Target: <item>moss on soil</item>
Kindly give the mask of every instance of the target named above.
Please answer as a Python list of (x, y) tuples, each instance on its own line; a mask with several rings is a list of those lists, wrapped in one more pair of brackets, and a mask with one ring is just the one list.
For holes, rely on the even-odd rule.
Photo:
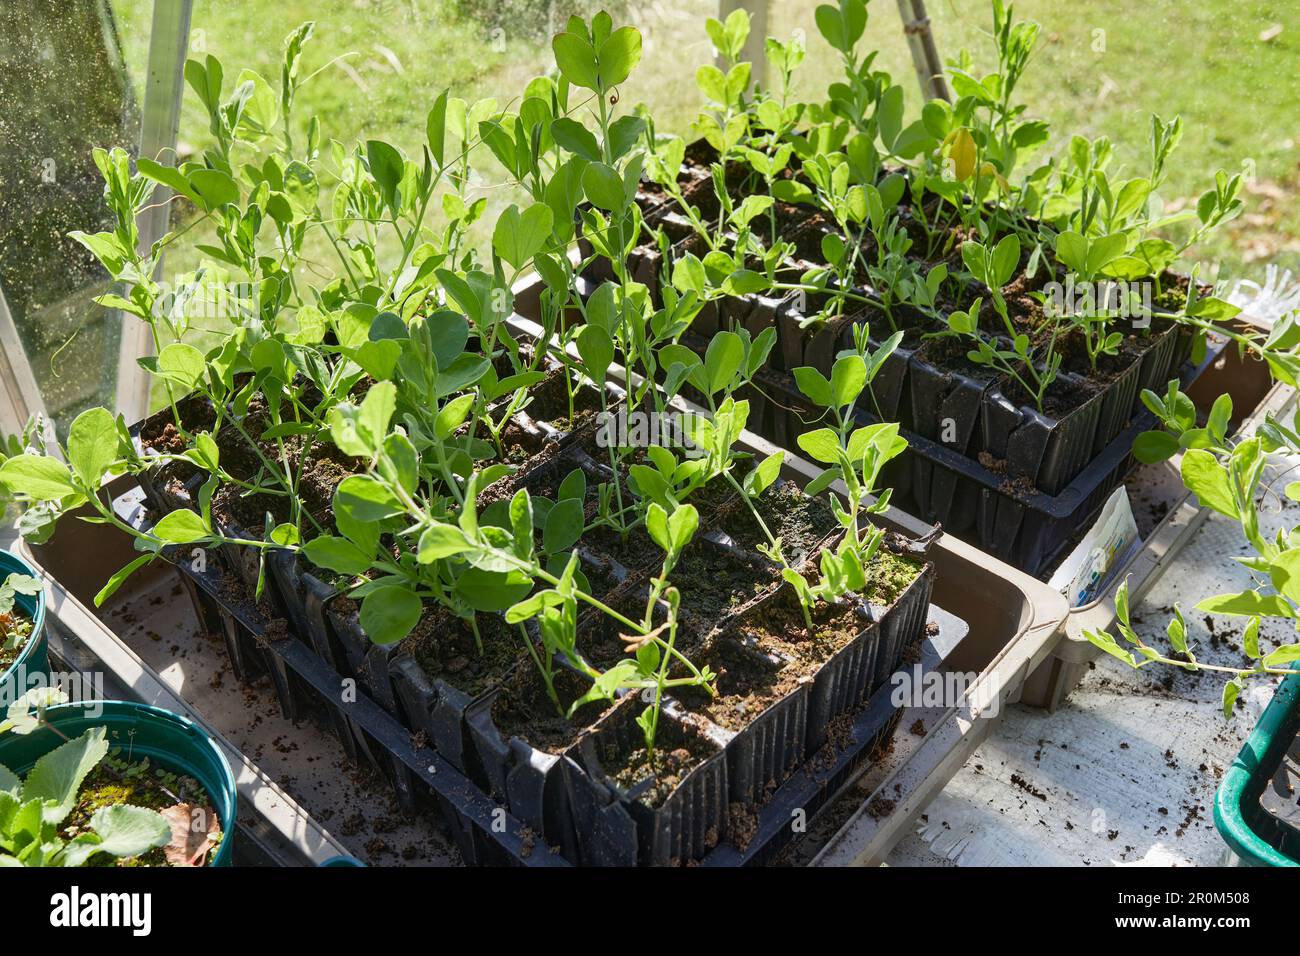
[[(199, 783), (193, 778), (153, 766), (148, 758), (138, 761), (122, 759), (120, 750), (109, 754), (95, 767), (83, 782), (76, 805), (65, 821), (59, 834), (66, 840), (89, 828), (92, 815), (99, 809), (112, 806), (128, 805), (161, 811), (182, 802), (211, 807), (213, 802)], [(101, 867), (170, 867), (162, 846), (136, 857), (120, 859), (101, 853), (92, 857), (87, 865)], [(224, 835), (220, 835), (206, 854), (209, 860), (215, 856)]]

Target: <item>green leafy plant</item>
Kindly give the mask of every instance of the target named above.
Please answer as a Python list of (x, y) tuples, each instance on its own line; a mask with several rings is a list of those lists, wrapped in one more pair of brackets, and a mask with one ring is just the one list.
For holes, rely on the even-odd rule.
[(17, 595), (36, 595), (41, 593), (42, 586), (39, 580), (29, 575), (18, 573), (10, 573), (0, 584), (0, 665), (15, 658), (31, 635), (32, 621), (14, 611)]
[[(1186, 623), (1178, 606), (1166, 630), (1173, 654), (1164, 653), (1144, 643), (1130, 625), (1127, 579), (1116, 593), (1117, 628), (1124, 645), (1106, 632), (1086, 631), (1087, 640), (1135, 669), (1157, 663), (1193, 671), (1205, 671), (1228, 675), (1222, 695), (1224, 717), (1230, 717), (1237, 697), (1248, 679), (1289, 674), (1300, 655), (1300, 643), (1282, 644), (1270, 650), (1261, 641), (1261, 621), (1276, 618), (1291, 627), (1300, 615), (1300, 542), (1295, 528), (1269, 537), (1262, 532), (1257, 501), (1267, 469), (1267, 454), (1280, 451), (1293, 454), (1300, 449), (1300, 436), (1295, 427), (1268, 417), (1255, 436), (1233, 441), (1225, 435), (1232, 411), (1231, 399), (1225, 395), (1215, 401), (1206, 426), (1197, 427), (1194, 407), (1173, 381), (1163, 400), (1147, 391), (1143, 399), (1161, 417), (1165, 430), (1142, 436), (1162, 435), (1145, 443), (1144, 456), (1155, 461), (1182, 449), (1180, 472), (1184, 484), (1204, 506), (1239, 524), (1254, 555), (1235, 559), (1253, 574), (1253, 587), (1205, 598), (1196, 604), (1197, 611), (1245, 618), (1241, 647), (1252, 663), (1238, 666), (1208, 664), (1198, 660), (1188, 640)], [(1300, 502), (1300, 482), (1290, 482), (1283, 491), (1288, 500)]]
[[(64, 742), (38, 759), (23, 778), (0, 764), (0, 867), (82, 867), (100, 854), (129, 859), (170, 843), (173, 831), (165, 818), (155, 810), (124, 804), (100, 807), (91, 816), (88, 829), (66, 837), (61, 827), (77, 805), (78, 796), (86, 777), (110, 754), (105, 729), (96, 726), (79, 737)], [(0, 726), (0, 732), (24, 734), (49, 725), (44, 719), (44, 706), (57, 701), (48, 689), (30, 693), (9, 706), (7, 718)]]
[(1016, 235), (1008, 235), (991, 247), (974, 240), (962, 245), (963, 261), (974, 277), (988, 287), (994, 311), (1001, 321), (1005, 339), (985, 335), (980, 326), (980, 307), (983, 300), (977, 299), (967, 310), (955, 310), (948, 316), (948, 329), (938, 334), (959, 336), (974, 343), (967, 356), (975, 364), (993, 368), (1015, 381), (1034, 402), (1039, 411), (1043, 410), (1046, 393), (1056, 378), (1063, 358), (1055, 347), (1060, 325), (1059, 320), (1051, 320), (1046, 342), (1040, 347), (1034, 347), (1028, 332), (1019, 330), (1011, 319), (1002, 289), (1014, 275), (1019, 259), (1020, 245)]
[[(879, 547), (884, 532), (873, 526), (863, 527), (863, 516), (880, 513), (887, 509), (891, 490), (878, 488), (882, 468), (906, 449), (907, 441), (899, 435), (897, 423), (881, 423), (855, 427), (854, 406), (883, 360), (883, 355), (867, 356), (851, 352), (837, 358), (829, 379), (812, 367), (795, 368), (794, 377), (804, 395), (828, 413), (833, 425), (800, 434), (798, 446), (814, 461), (828, 466), (804, 488), (808, 494), (819, 494), (836, 481), (843, 481), (846, 506), (834, 494), (830, 498), (832, 509), (845, 534), (835, 552), (824, 551), (820, 559), (820, 579), (812, 585), (798, 569), (786, 567), (781, 574), (796, 591), (809, 631), (813, 628), (812, 612), (818, 600), (831, 601), (866, 588), (869, 563)], [(898, 345), (895, 337), (888, 350)]]

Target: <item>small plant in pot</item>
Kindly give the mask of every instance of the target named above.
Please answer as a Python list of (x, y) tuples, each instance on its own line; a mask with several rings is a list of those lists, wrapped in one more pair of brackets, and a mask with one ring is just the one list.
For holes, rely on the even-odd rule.
[(44, 604), (42, 583), (31, 574), (15, 571), (0, 579), (0, 681), (7, 687), (11, 669), (21, 664), (28, 665), (35, 663), (43, 669), (43, 662), (34, 660), (44, 636), (40, 632)]
[(0, 810), (0, 866), (196, 866), (229, 864), (229, 829), (234, 823), (234, 781), (218, 746), (186, 720), (153, 708), (118, 702), (68, 704), (58, 692), (44, 689), (30, 692), (10, 706), (5, 720), (0, 723)]

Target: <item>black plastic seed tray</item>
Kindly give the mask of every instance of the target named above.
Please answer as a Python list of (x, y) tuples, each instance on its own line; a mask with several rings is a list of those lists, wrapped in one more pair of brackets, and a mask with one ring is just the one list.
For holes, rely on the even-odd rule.
[[(592, 864), (668, 863), (702, 857), (705, 863), (734, 858), (738, 864), (767, 860), (797, 834), (761, 822), (791, 816), (784, 809), (774, 815), (772, 807), (799, 804), (808, 820), (891, 733), (890, 684), (877, 678), (866, 709), (853, 718), (850, 733), (837, 732), (835, 746), (806, 751), (806, 759), (755, 811), (760, 830), (739, 850), (697, 824), (710, 818), (725, 821), (729, 807), (754, 804), (729, 784), (727, 741), (718, 737), (716, 759), (702, 767), (694, 785), (679, 790), (670, 806), (639, 820), (625, 812), (634, 802), (617, 803), (594, 780), (581, 751), (553, 756), (508, 742), (517, 759), (510, 761), (504, 796), (500, 803), (443, 755), (425, 744), (364, 693), (351, 693), (346, 678), (329, 667), (314, 650), (296, 639), (269, 634), (269, 621), (254, 607), (231, 602), (218, 569), (199, 570), (184, 559), (176, 563), (201, 612), (224, 634), (240, 679), (267, 674), (285, 715), (298, 720), (311, 708), (324, 708), (350, 755), (371, 765), (387, 779), (400, 803), (409, 813), (430, 802), (436, 805), (468, 864), (564, 862), (566, 858)], [(931, 604), (917, 660), (924, 669), (940, 661), (965, 633), (965, 624)], [(741, 780), (771, 779), (771, 755), (762, 743), (770, 735), (750, 734), (755, 747), (746, 762), (754, 772)], [(637, 701), (627, 699), (609, 717), (636, 707)], [(669, 705), (664, 720), (682, 721)], [(715, 806), (715, 814), (699, 813), (705, 803)], [(882, 635), (880, 658), (890, 652)], [(556, 789), (564, 789), (563, 800), (553, 798)], [(472, 712), (468, 718), (471, 736), (475, 725)], [(641, 852), (628, 851), (643, 840)], [(573, 809), (556, 815), (556, 806)]]
[(538, 836), (487, 796), (444, 757), (420, 741), (365, 694), (351, 692), (345, 678), (331, 668), (310, 647), (290, 637), (277, 637), (268, 633), (268, 620), (254, 607), (234, 603), (224, 589), (221, 572), (210, 565), (202, 570), (184, 559), (175, 564), (195, 590), (199, 602), (218, 616), (224, 630), (236, 632), (236, 638), (268, 668), (286, 717), (302, 712), (309, 696), (313, 703), (334, 712), (334, 726), (347, 728), (349, 753), (360, 753), (383, 772), (404, 809), (412, 811), (430, 802), (436, 805), (467, 863), (483, 865), (514, 863), (530, 866), (568, 866), (568, 861), (539, 844)]
[[(701, 865), (730, 867), (762, 864), (771, 860), (807, 829), (816, 816), (854, 776), (854, 771), (873, 759), (891, 738), (900, 712), (893, 699), (894, 681), (882, 682), (839, 736), (836, 747), (824, 749), (784, 782), (754, 814), (752, 835), (743, 848), (729, 842), (721, 843), (701, 861)], [(918, 672), (923, 675), (942, 670), (945, 662), (968, 632), (967, 623), (931, 603), (926, 636), (919, 642), (916, 662), (900, 669), (914, 679)]]
[[(906, 431), (901, 432), (910, 444), (907, 452), (888, 466), (883, 481), (894, 490), (891, 503), (924, 521), (938, 523), (949, 533), (968, 541), (993, 556), (1036, 576), (1051, 568), (1077, 540), (1133, 466), (1132, 445), (1138, 434), (1155, 427), (1155, 417), (1143, 410), (1057, 494), (1050, 494), (995, 470), (949, 446)], [(748, 427), (784, 448), (798, 448), (797, 438), (817, 415), (787, 374), (763, 372), (756, 383)], [(1185, 367), (1180, 378), (1185, 389), (1222, 356), (1230, 341), (1214, 336), (1200, 365)], [(877, 420), (859, 409), (857, 415), (864, 424)]]

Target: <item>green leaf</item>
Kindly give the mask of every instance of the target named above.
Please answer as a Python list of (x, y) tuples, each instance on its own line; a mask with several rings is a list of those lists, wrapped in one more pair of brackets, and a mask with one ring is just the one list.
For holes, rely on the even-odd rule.
[(369, 140), (366, 145), (368, 169), (375, 180), (382, 198), (394, 213), (400, 212), (402, 205), (400, 193), (400, 186), (405, 170), (405, 163), (397, 149), (388, 143), (377, 140)]
[(438, 560), (460, 554), (468, 550), (471, 546), (462, 529), (454, 525), (439, 524), (428, 527), (420, 536), (417, 553), (418, 561), (422, 564), (428, 564)]
[(197, 194), (186, 177), (176, 168), (164, 165), (147, 157), (142, 157), (137, 158), (137, 170), (144, 176), (168, 187), (177, 193), (186, 196), (198, 205), (202, 204)]
[(813, 459), (820, 462), (829, 464), (838, 462), (841, 449), (839, 438), (835, 431), (829, 428), (824, 428), (799, 435), (797, 441), (798, 445)]
[(1139, 434), (1134, 441), (1133, 448), (1134, 456), (1142, 463), (1151, 464), (1166, 460), (1178, 452), (1180, 448), (1178, 439), (1170, 433), (1162, 431), (1148, 431)]
[(1202, 600), (1196, 606), (1196, 610), (1226, 615), (1257, 617), (1255, 616), (1295, 618), (1295, 611), (1280, 595), (1265, 595), (1253, 590), (1217, 595)]
[(1294, 602), (1300, 601), (1300, 550), (1289, 550), (1281, 553), (1270, 562), (1270, 577), (1274, 588), (1287, 598)]
[(584, 192), (593, 205), (606, 211), (621, 212), (628, 202), (623, 180), (617, 171), (604, 163), (590, 163), (583, 171), (582, 180)]
[(602, 158), (600, 147), (594, 134), (579, 122), (569, 117), (561, 117), (554, 120), (551, 125), (551, 134), (557, 144), (577, 156), (589, 162), (599, 162)]
[(711, 396), (728, 386), (740, 368), (744, 358), (744, 345), (739, 335), (733, 332), (723, 331), (714, 335), (707, 348), (704, 360), (704, 391)]
[(360, 475), (351, 475), (343, 480), (336, 489), (334, 502), (336, 512), (342, 511), (346, 512), (348, 519), (361, 522), (369, 522), (380, 521), (398, 514), (402, 511), (400, 503), (378, 482), (368, 476)]
[(603, 383), (614, 358), (615, 347), (610, 335), (600, 326), (586, 324), (578, 334), (576, 342), (579, 354), (590, 377), (597, 383)]
[(645, 517), (645, 523), (647, 531), (653, 541), (666, 553), (672, 551), (672, 540), (669, 530), (667, 512), (659, 503), (652, 502), (647, 509)]
[(586, 493), (586, 476), (581, 468), (574, 468), (562, 481), (557, 492), (557, 500), (575, 499), (581, 502), (585, 501)]
[(1223, 715), (1225, 719), (1230, 719), (1237, 699), (1243, 686), (1236, 678), (1225, 683), (1223, 689), (1221, 703)]
[(546, 552), (552, 554), (566, 550), (576, 542), (583, 532), (585, 526), (583, 502), (575, 498), (567, 498), (557, 502), (551, 509), (544, 524), (543, 535), (543, 546)]
[(847, 355), (837, 359), (833, 367), (830, 384), (831, 402), (834, 407), (843, 407), (853, 404), (866, 384), (867, 370), (865, 361), (858, 355)]
[(376, 644), (385, 645), (393, 644), (407, 636), (419, 621), (422, 613), (422, 604), (418, 596), (406, 588), (393, 585), (384, 585), (366, 594), (361, 603), (360, 624), (369, 638)]
[(515, 552), (522, 557), (527, 557), (533, 553), (534, 518), (531, 499), (527, 489), (521, 488), (510, 501), (509, 510), (511, 529), (515, 539)]
[(70, 428), (67, 449), (68, 462), (84, 484), (92, 488), (97, 488), (109, 467), (117, 460), (120, 441), (114, 417), (106, 408), (91, 408), (77, 416)]
[(1263, 663), (1270, 667), (1278, 667), (1295, 661), (1300, 660), (1300, 643), (1285, 645), (1278, 648), (1264, 658)]
[(198, 196), (200, 205), (206, 210), (210, 211), (229, 204), (237, 203), (240, 197), (240, 191), (233, 179), (223, 171), (203, 168), (191, 172), (188, 177), (192, 192)]
[(1174, 604), (1174, 616), (1167, 624), (1166, 632), (1171, 644), (1178, 653), (1187, 653), (1186, 625), (1179, 606)]
[(114, 573), (95, 596), (93, 602), (96, 607), (102, 606), (105, 601), (115, 593), (131, 574), (154, 559), (155, 555), (151, 553), (139, 556)]
[(211, 533), (202, 518), (195, 512), (184, 509), (170, 512), (154, 525), (152, 532), (154, 536), (165, 542), (177, 544), (193, 542), (208, 537)]
[(493, 248), (501, 258), (517, 270), (523, 268), (543, 247), (551, 234), (553, 223), (553, 213), (549, 207), (541, 203), (534, 203), (521, 214), (517, 206), (512, 203), (499, 217), (493, 235)]
[(174, 383), (184, 390), (193, 390), (206, 373), (207, 362), (203, 353), (193, 346), (182, 343), (172, 343), (162, 349), (157, 360), (158, 373), (169, 381)]
[(679, 554), (689, 543), (698, 529), (699, 523), (699, 515), (697, 510), (693, 505), (687, 504), (676, 508), (668, 519), (668, 533), (671, 541), (673, 552)]
[(784, 457), (784, 451), (779, 450), (768, 456), (755, 468), (746, 475), (743, 484), (745, 491), (752, 497), (756, 497), (762, 494), (779, 476)]
[(320, 536), (306, 543), (303, 548), (306, 557), (316, 566), (342, 574), (352, 576), (359, 575), (370, 569), (374, 555), (367, 553), (352, 542), (344, 538), (331, 536)]
[(154, 810), (132, 805), (116, 805), (99, 808), (91, 817), (90, 827), (99, 838), (99, 843), (94, 846), (94, 852), (103, 852), (119, 858), (135, 857), (157, 847), (167, 845), (171, 839), (171, 827), (165, 818)]
[(634, 27), (622, 27), (611, 34), (600, 46), (598, 57), (598, 77), (601, 87), (607, 90), (624, 82), (641, 58), (642, 42), (641, 34)]
[(23, 454), (0, 462), (0, 482), (16, 494), (26, 495), (38, 501), (57, 501), (78, 491), (72, 481), (72, 475), (66, 465), (55, 459), (33, 454)]
[(1095, 646), (1132, 667), (1136, 665), (1136, 661), (1132, 653), (1120, 647), (1113, 637), (1104, 631), (1096, 631), (1084, 630), (1084, 637)]
[(22, 798), (24, 803), (40, 799), (42, 808), (41, 816), (44, 823), (57, 825), (63, 821), (75, 806), (80, 788), (85, 778), (108, 752), (105, 729), (101, 726), (92, 728), (80, 736), (59, 746), (38, 759), (25, 779)]
[(439, 412), (435, 420), (435, 431), (439, 440), (445, 441), (464, 423), (475, 400), (475, 394), (467, 393), (456, 398), (446, 404)]
[(1201, 449), (1189, 449), (1183, 456), (1181, 470), (1184, 485), (1197, 496), (1202, 505), (1233, 519), (1240, 517), (1227, 472), (1211, 452)]
[(593, 90), (598, 89), (598, 77), (596, 53), (586, 38), (573, 33), (566, 32), (553, 36), (552, 47), (557, 66), (564, 77), (573, 85)]
[(832, 391), (830, 383), (816, 368), (804, 366), (793, 369), (792, 373), (801, 392), (817, 405), (829, 408), (832, 404)]
[(440, 168), (445, 165), (446, 116), (449, 92), (445, 89), (437, 98), (427, 117), (426, 124), (426, 137), (431, 154)]
[(1259, 643), (1260, 618), (1254, 617), (1248, 623), (1243, 633), (1243, 649), (1247, 655), (1253, 659), (1258, 659), (1261, 655)]
[(465, 570), (456, 583), (456, 593), (475, 610), (485, 612), (497, 612), (506, 610), (526, 597), (533, 587), (532, 579), (516, 570), (505, 573), (472, 567)]

